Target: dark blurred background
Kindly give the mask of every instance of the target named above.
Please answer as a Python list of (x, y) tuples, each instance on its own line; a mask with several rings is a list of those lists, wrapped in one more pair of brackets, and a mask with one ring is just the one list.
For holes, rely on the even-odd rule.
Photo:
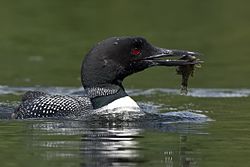
[[(0, 1), (0, 85), (21, 86), (32, 86), (36, 85), (49, 86), (81, 86), (80, 79), (80, 68), (83, 57), (92, 46), (97, 42), (111, 36), (123, 36), (132, 35), (143, 36), (155, 45), (162, 47), (198, 51), (205, 55), (200, 58), (206, 61), (202, 69), (196, 71), (195, 77), (190, 79), (190, 87), (221, 88), (250, 88), (250, 82), (250, 46), (250, 1), (244, 0), (212, 0), (208, 1), (192, 0), (186, 1), (182, 0), (145, 0), (141, 1), (129, 0), (110, 0), (106, 1), (88, 0), (11, 0), (11, 1)], [(180, 76), (177, 76), (174, 68), (159, 67), (149, 69), (125, 79), (125, 87), (134, 88), (167, 87), (178, 88), (180, 84)]]

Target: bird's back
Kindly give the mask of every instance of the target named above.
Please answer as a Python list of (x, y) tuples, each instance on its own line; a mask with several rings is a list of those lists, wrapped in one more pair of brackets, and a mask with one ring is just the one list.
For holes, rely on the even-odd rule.
[(84, 112), (93, 108), (91, 103), (90, 98), (89, 98), (85, 96), (72, 96), (54, 95), (50, 95), (42, 92), (36, 91), (29, 91), (23, 95), (21, 104), (19, 106), (14, 113), (12, 117), (21, 119), (26, 118), (35, 118), (48, 117), (55, 116), (53, 117), (66, 116), (75, 116), (80, 115), (81, 112)]

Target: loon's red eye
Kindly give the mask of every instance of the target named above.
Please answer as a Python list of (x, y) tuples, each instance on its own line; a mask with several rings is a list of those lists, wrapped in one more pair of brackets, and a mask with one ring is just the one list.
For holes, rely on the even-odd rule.
[(141, 50), (136, 48), (135, 48), (131, 50), (131, 54), (136, 56), (141, 54)]

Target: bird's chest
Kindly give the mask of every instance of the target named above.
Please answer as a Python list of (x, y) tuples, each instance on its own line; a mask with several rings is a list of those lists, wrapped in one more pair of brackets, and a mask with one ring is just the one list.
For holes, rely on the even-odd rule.
[(120, 98), (102, 107), (96, 110), (106, 110), (115, 112), (130, 111), (135, 112), (140, 111), (140, 107), (138, 105), (133, 99), (128, 96), (127, 96)]

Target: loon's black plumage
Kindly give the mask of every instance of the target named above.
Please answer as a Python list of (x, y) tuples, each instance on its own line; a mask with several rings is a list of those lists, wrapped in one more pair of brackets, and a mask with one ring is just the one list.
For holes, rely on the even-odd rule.
[(74, 115), (76, 116), (80, 114), (80, 112), (87, 110), (91, 110), (92, 108), (91, 101), (90, 103), (90, 98), (82, 96), (82, 97), (67, 96), (55, 95), (50, 95), (42, 92), (36, 91), (30, 91), (26, 93), (25, 93), (23, 99), (22, 97), (22, 102), (19, 106), (16, 113), (16, 117), (19, 118), (31, 118), (44, 117), (59, 116), (63, 116)]
[(197, 63), (195, 62), (189, 62), (185, 60), (164, 60), (160, 58), (174, 56), (195, 55), (199, 55), (198, 53), (178, 50), (172, 50), (155, 47), (149, 43), (142, 37), (111, 37), (95, 45), (86, 56), (82, 64), (81, 74), (82, 84), (85, 89), (87, 95), (77, 97), (73, 96), (51, 95), (37, 91), (29, 91), (23, 95), (21, 103), (13, 114), (13, 118), (32, 118), (43, 117), (66, 116), (77, 116), (84, 112), (103, 107), (120, 98), (128, 96), (123, 87), (122, 82), (127, 76), (153, 66), (177, 66)]

